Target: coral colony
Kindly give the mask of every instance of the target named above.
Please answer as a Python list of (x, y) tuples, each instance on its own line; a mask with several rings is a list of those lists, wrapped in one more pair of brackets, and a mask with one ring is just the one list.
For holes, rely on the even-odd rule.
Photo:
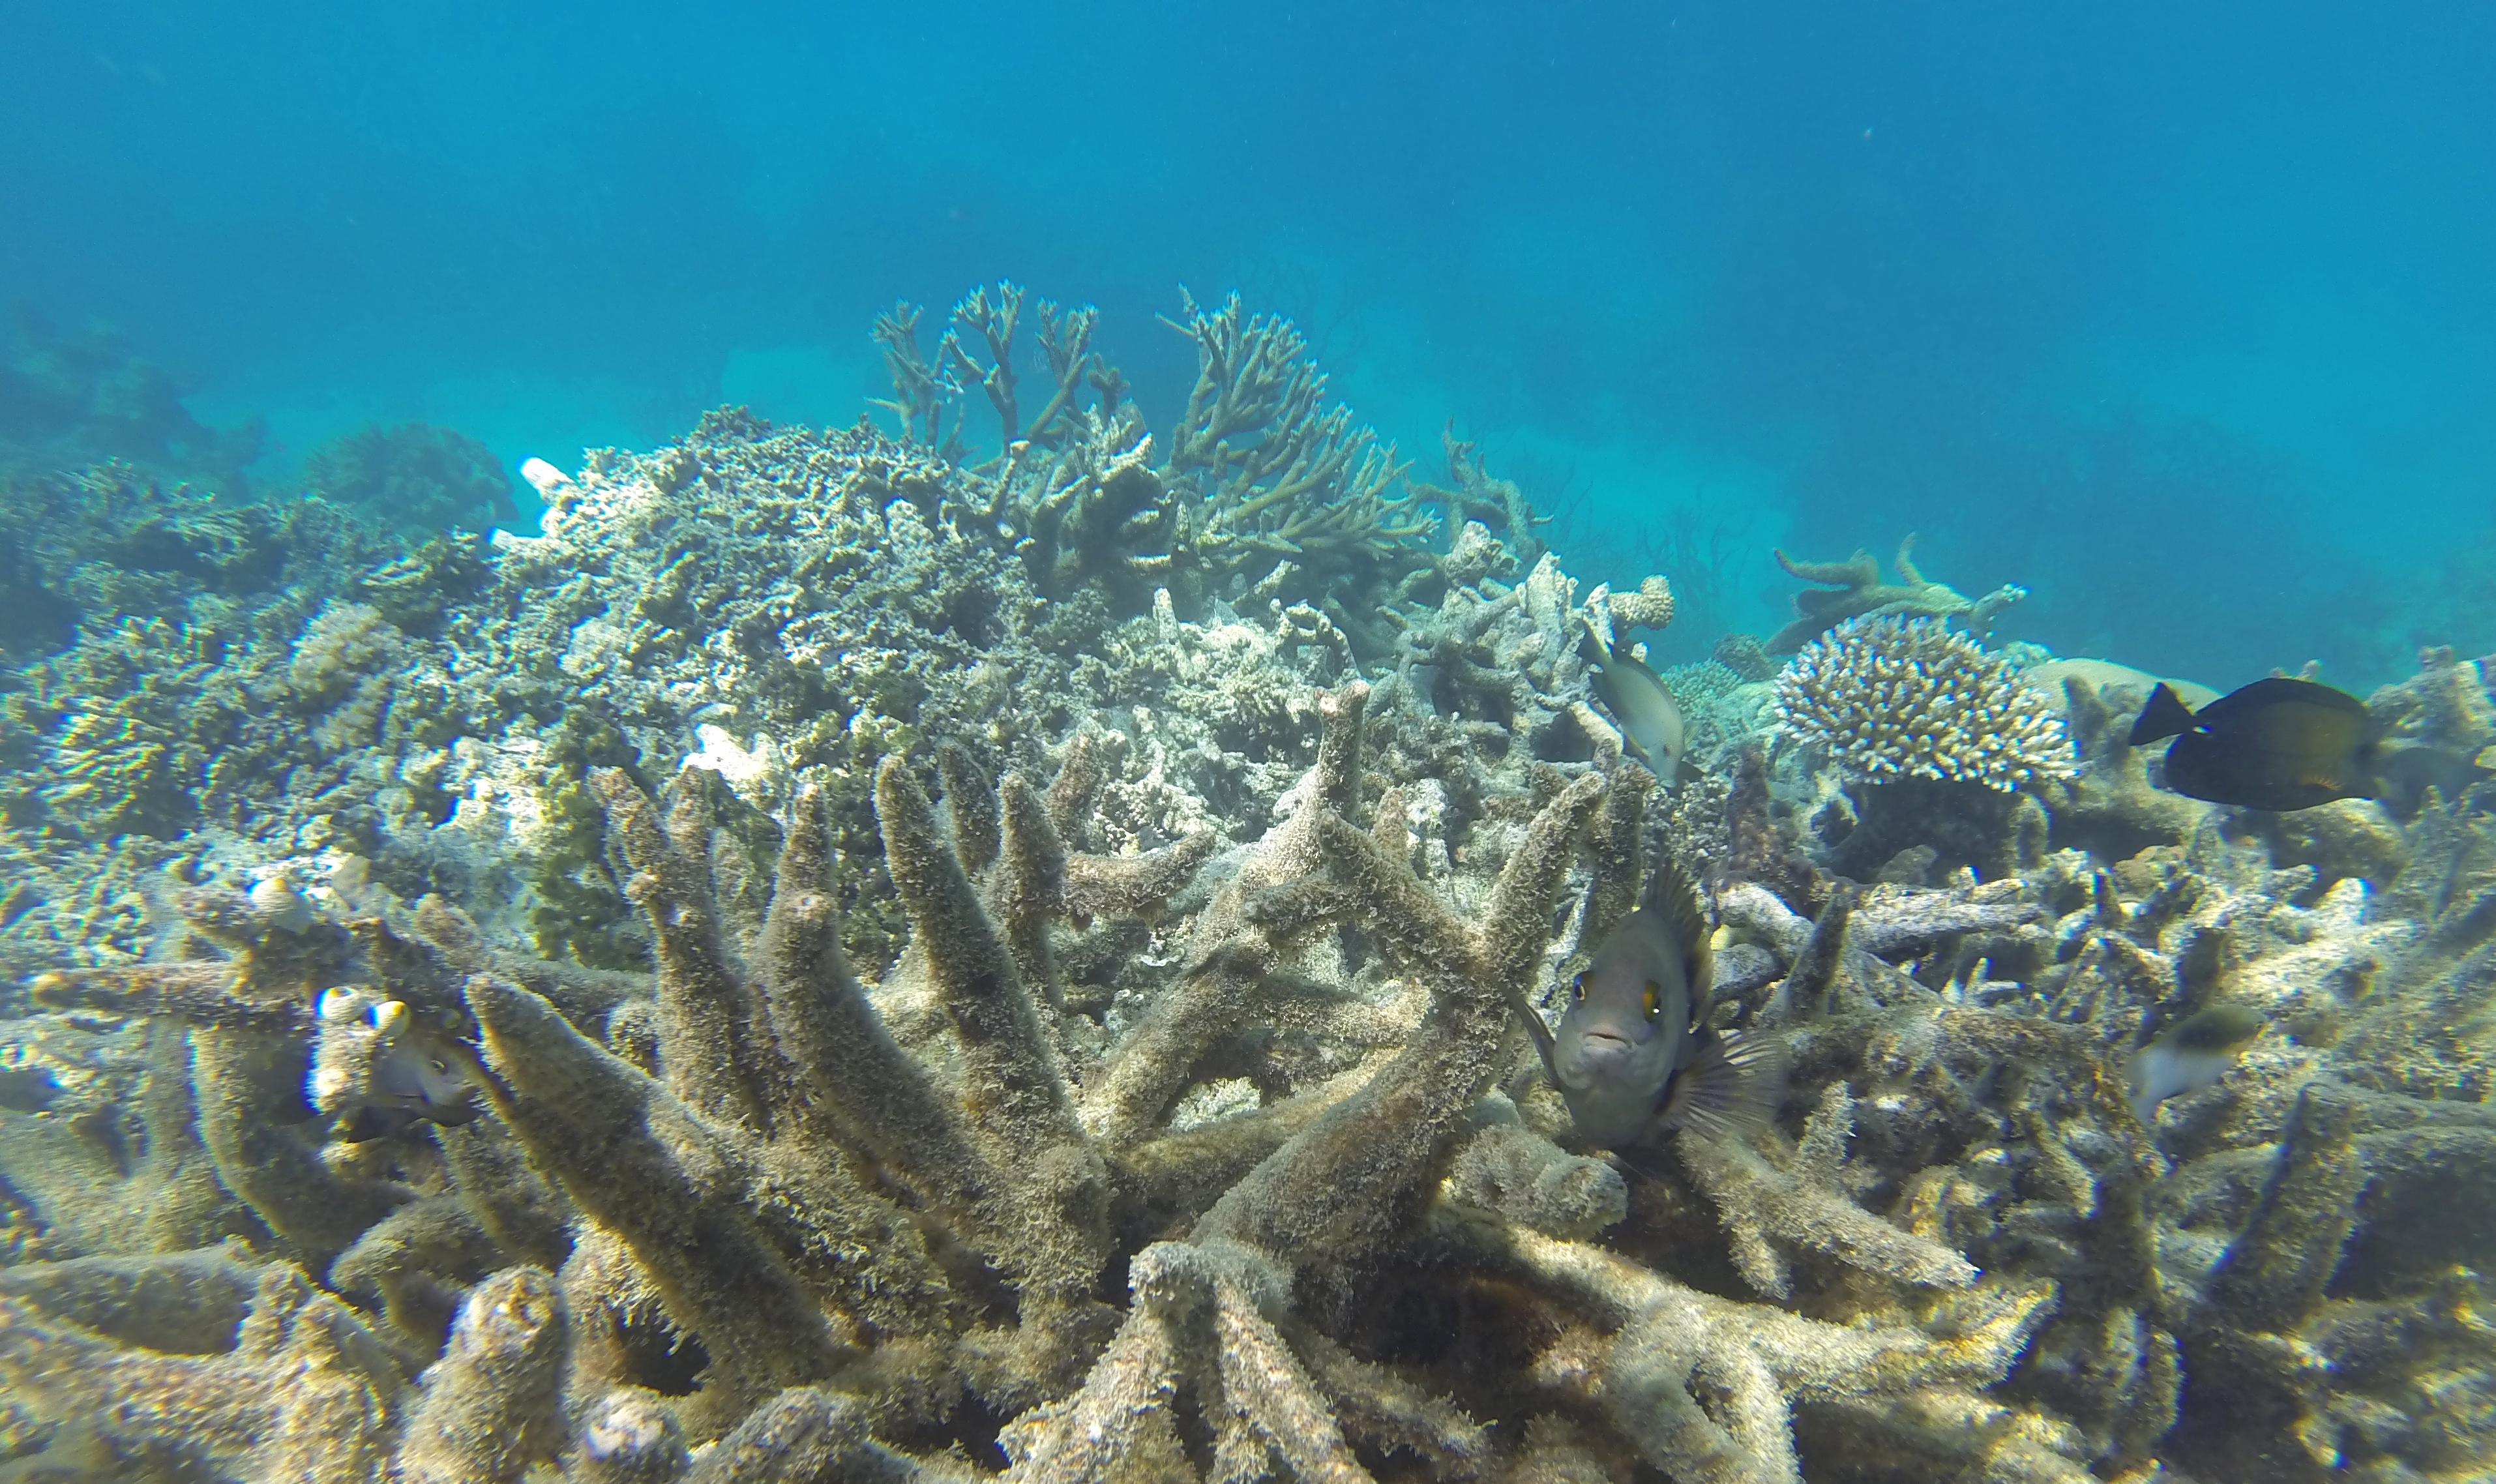
[[(2180, 797), (2128, 739), (2155, 679), (1985, 639), (2015, 587), (1971, 602), (1900, 561), (1785, 565), (1810, 586), (1788, 632), (1656, 672), (1685, 725), (1677, 779), (1641, 767), (1592, 677), (1673, 619), (1669, 574), (1585, 590), (1543, 548), (1526, 497), (1451, 435), (1447, 485), (1423, 483), (1339, 405), (1287, 321), (1180, 303), (1201, 374), (1175, 424), (1152, 429), (1091, 341), (1096, 318), (998, 286), (966, 297), (931, 346), (908, 305), (876, 326), (896, 385), (882, 422), (816, 432), (718, 412), (674, 447), (525, 471), (550, 506), (543, 536), (395, 538), (346, 490), (236, 506), (115, 463), (8, 486), (0, 516), (35, 599), (1, 629), (0, 805), (0, 1477), (167, 1481), (1669, 1481), (2465, 1478), (2496, 1454), (2495, 1221), (2496, 798), (2469, 761), (2496, 739), (2483, 670), (2443, 652), (2364, 705), (2410, 784), (2278, 815)], [(1590, 1140), (1518, 1018), (1561, 1026), (1573, 984), (1666, 868), (1686, 893), (1687, 1040), (1774, 1048), (1758, 1115)], [(336, 450), (356, 485), (467, 511), (502, 498), (454, 437), (402, 428)]]

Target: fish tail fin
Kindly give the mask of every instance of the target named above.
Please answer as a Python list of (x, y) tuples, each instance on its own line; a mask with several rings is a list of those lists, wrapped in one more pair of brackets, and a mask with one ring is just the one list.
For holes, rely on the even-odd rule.
[(1580, 659), (1590, 665), (1600, 665), (1609, 663), (1612, 657), (1610, 647), (1597, 631), (1592, 621), (1580, 613), (1578, 617), (1578, 630), (1576, 649)]
[(1755, 1132), (1771, 1123), (1785, 1090), (1787, 1060), (1781, 1043), (1769, 1037), (1701, 1030), (1699, 1055), (1675, 1076), (1662, 1115), (1663, 1126), (1718, 1137)]
[(2129, 745), (2137, 747), (2178, 735), (2193, 728), (2196, 725), (2193, 714), (2170, 686), (2161, 681), (2155, 688), (2131, 731)]

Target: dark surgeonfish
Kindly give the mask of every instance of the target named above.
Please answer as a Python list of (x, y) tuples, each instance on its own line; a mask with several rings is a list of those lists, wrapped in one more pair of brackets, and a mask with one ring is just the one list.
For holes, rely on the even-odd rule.
[(1679, 706), (1660, 676), (1632, 654), (1606, 653), (1590, 676), (1597, 696), (1620, 726), (1629, 750), (1668, 786), (1671, 785), (1686, 744), (1686, 723)]
[(2276, 677), (2251, 683), (2192, 712), (2164, 682), (2156, 688), (2129, 738), (2135, 748), (2172, 736), (2166, 757), (2165, 786), (2173, 791), (2211, 802), (2275, 811), (2305, 809), (2342, 798), (2373, 797), (2380, 790), (2378, 731), (2363, 703), (2349, 694), (2314, 682)]
[(1721, 1035), (1704, 1023), (1710, 975), (1709, 932), (1694, 889), (1674, 865), (1660, 860), (1650, 874), (1640, 905), (1607, 939), (1571, 988), (1571, 1001), (1555, 1035), (1513, 985), (1510, 1003), (1536, 1042), (1547, 1073), (1561, 1093), (1578, 1133), (1597, 1148), (1621, 1149), (1647, 1142), (1666, 1129), (1686, 1128), (1715, 1134), (1763, 1124), (1772, 1116), (1781, 1082), (1781, 1062), (1772, 1043)]

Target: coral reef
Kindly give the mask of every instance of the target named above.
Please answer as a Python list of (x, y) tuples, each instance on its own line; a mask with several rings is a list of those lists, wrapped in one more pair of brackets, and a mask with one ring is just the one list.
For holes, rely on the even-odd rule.
[[(744, 856), (690, 786), (661, 808), (615, 770), (594, 778), (657, 952), (648, 987), (491, 950), (448, 907), (333, 922), (290, 889), (185, 897), (192, 927), (231, 956), (47, 975), (34, 988), (42, 1004), (192, 1027), (188, 1092), (230, 1221), (291, 1258), (75, 1256), (13, 1269), (9, 1362), (34, 1424), (64, 1443), (233, 1473), (494, 1478), (610, 1444), (620, 1408), (652, 1408), (649, 1437), (711, 1439), (694, 1477), (777, 1478), (794, 1407), (853, 1415), (851, 1447), (889, 1458), (955, 1434), (967, 1406), (1021, 1415), (1002, 1440), (1019, 1477), (1129, 1477), (1147, 1459), (1174, 1465), (1200, 1428), (1222, 1469), (1366, 1477), (1356, 1447), (1413, 1450), (1438, 1471), (1470, 1476), (1494, 1450), (1482, 1427), (1385, 1360), (1360, 1358), (1340, 1305), (1382, 1273), (1422, 1275), (1452, 1246), (1507, 1252), (1552, 1308), (1623, 1332), (1582, 1383), (1635, 1452), (1672, 1470), (1738, 1446), (1750, 1478), (1792, 1476), (1791, 1399), (1984, 1383), (2005, 1370), (2044, 1295), (1998, 1293), (1942, 1326), (1846, 1330), (1689, 1291), (1627, 1259), (1508, 1220), (1496, 1174), (1440, 1205), (1436, 1179), (1496, 1135), (1530, 1188), (1585, 1188), (1602, 1167), (1474, 1112), (1520, 1051), (1500, 986), (1543, 979), (1560, 894), (1607, 783), (1588, 770), (1522, 819), (1473, 925), (1416, 876), (1403, 790), (1363, 808), (1365, 686), (1318, 697), (1323, 735), (1295, 805), (1204, 904), (1185, 954), (1119, 1037), (1051, 1003), (1057, 942), (1160, 912), (1205, 859), (1207, 837), (1123, 858), (1067, 849), (1102, 781), (1089, 748), (1076, 748), (1045, 791), (1012, 774), (991, 794), (957, 754), (946, 759), (950, 830), (899, 757), (880, 766), (875, 800), (914, 945), (871, 994), (842, 954), (820, 791), (795, 795), (767, 902), (753, 918)], [(308, 987), (335, 981), (317, 1018), (432, 1024), (492, 1108), (487, 1123), (320, 1149), (283, 1108), (302, 1092)], [(1370, 1048), (1354, 1067), (1266, 1052), (1261, 1109), (1185, 1126), (1164, 1122), (1256, 1011), (1315, 995), (1341, 999), (1329, 1020)], [(1348, 930), (1380, 946), (1371, 994), (1311, 982), (1306, 949)], [(129, 1326), (127, 1292), (185, 1289), (184, 1308), (242, 1317), (224, 1335)], [(1965, 1283), (1971, 1274), (1897, 1232), (1851, 1256), (1911, 1282)], [(327, 1100), (396, 1039), (324, 1033), (309, 1086)], [(1763, 1368), (1723, 1428), (1700, 1406), (1717, 1364)], [(1468, 1365), (1436, 1379), (1496, 1402), (1523, 1379)], [(291, 1368), (334, 1378), (275, 1408), (269, 1377)], [(360, 1317), (295, 1263), (385, 1301)], [(1133, 1296), (1122, 1314), (1097, 1295), (1122, 1251)], [(662, 1358), (691, 1348), (702, 1359), (691, 1388)], [(1633, 1399), (1686, 1396), (1668, 1426)], [(1519, 1212), (1554, 1225), (1550, 1196)]]
[(452, 429), (409, 422), (395, 427), (369, 426), (324, 443), (305, 459), (302, 478), (308, 486), (335, 502), (371, 510), (377, 518), (401, 531), (429, 534), (459, 527), (475, 529), (489, 521), (513, 522), (518, 518), (509, 477), (501, 460), (485, 446)]
[[(1458, 438), (1451, 418), (1442, 436), (1451, 485), (1443, 487), (1417, 480), (1409, 483), (1415, 494), (1443, 506), (1449, 530), (1459, 531), (1469, 522), (1479, 522), (1488, 529), (1506, 529), (1516, 546), (1513, 555), (1520, 562), (1537, 561), (1546, 548), (1533, 534), (1538, 527), (1549, 524), (1549, 517), (1536, 514), (1517, 482), (1488, 475), (1476, 442)], [(1661, 628), (1671, 619), (1669, 604), (1650, 627)]]
[(195, 480), (222, 495), (237, 499), (250, 492), (245, 468), (259, 458), (265, 443), (266, 427), (257, 419), (228, 430), (204, 426), (181, 402), (187, 388), (168, 370), (141, 357), (128, 338), (101, 325), (67, 331), (19, 305), (0, 345), (0, 479), (121, 460), (162, 480)]
[(81, 631), (109, 631), (135, 617), (236, 624), (234, 604), (263, 605), (295, 585), (327, 595), (366, 563), (383, 559), (385, 542), (349, 513), (317, 499), (234, 505), (203, 488), (169, 483), (129, 462), (109, 461), (67, 472), (16, 474), (0, 480), (0, 577), (14, 600), (0, 615), (0, 657), (18, 665), (74, 644)]
[(1764, 641), (1768, 654), (1793, 654), (1817, 637), (1851, 618), (1894, 616), (1960, 618), (1977, 634), (1987, 634), (1996, 615), (2027, 595), (2025, 589), (2009, 583), (1975, 601), (1924, 577), (1913, 563), (1914, 534), (1903, 539), (1893, 562), (1900, 579), (1897, 583), (1882, 582), (1878, 561), (1859, 549), (1847, 561), (1827, 563), (1797, 562), (1779, 549), (1773, 556), (1787, 574), (1820, 586), (1796, 594), (1794, 602), (1797, 618)]
[[(1333, 611), (1340, 589), (1429, 573), (1433, 563), (1416, 541), (1433, 529), (1420, 492), (1390, 494), (1404, 468), (1344, 406), (1326, 406), (1327, 380), (1289, 319), (1247, 314), (1235, 294), (1210, 312), (1182, 293), (1180, 317), (1164, 322), (1195, 342), (1200, 371), (1178, 422), (1156, 440), (1126, 394), (1124, 379), (1090, 348), (1098, 312), (1039, 301), (1034, 332), (1053, 384), (1041, 409), (1026, 421), (1014, 359), (1025, 291), (1003, 282), (957, 302), (931, 357), (918, 346), (919, 308), (901, 304), (875, 328), (892, 374), (904, 441), (950, 462), (963, 455), (961, 412), (945, 417), (976, 384), (999, 417), (999, 456), (981, 467), (969, 499), (939, 500), (942, 479), (921, 483), (930, 520), (1018, 553), (1042, 595), (1062, 600), (1088, 586), (1101, 591), (1120, 613), (1138, 612), (1161, 589), (1191, 618), (1214, 599), (1270, 598), (1290, 605), (1323, 602)], [(1501, 511), (1523, 537), (1534, 522), (1521, 498)]]
[(1990, 878), (2035, 864), (2046, 835), (2046, 820), (2032, 795), (2035, 787), (2071, 777), (2077, 769), (2064, 722), (2044, 696), (2020, 683), (2012, 664), (1947, 627), (1945, 619), (1891, 616), (1852, 618), (1804, 646), (1775, 680), (1774, 712), (1780, 731), (1828, 760), (1845, 786), (1852, 817), (1836, 831), (1836, 866), (1848, 875), (1869, 879), (1907, 850), (1932, 851), (1910, 874), (1969, 864)]
[(1777, 722), (1801, 741), (1824, 750), (1850, 780), (1876, 784), (1913, 778), (1968, 782), (2008, 793), (2034, 780), (2069, 777), (2076, 768), (2062, 722), (2045, 700), (2019, 683), (2014, 666), (1933, 618), (1853, 618), (1801, 649), (1776, 679)]
[[(1588, 657), (1672, 620), (1670, 585), (1583, 589), (1540, 542), (1524, 497), (1451, 437), (1451, 485), (1401, 490), (1282, 321), (1184, 306), (1201, 376), (1179, 424), (1152, 437), (1094, 343), (1095, 317), (996, 286), (964, 298), (929, 356), (905, 306), (880, 325), (905, 431), (779, 429), (731, 409), (669, 448), (530, 472), (550, 509), (544, 536), (389, 543), (328, 500), (231, 508), (112, 467), (12, 490), (45, 609), (10, 630), (0, 751), (0, 1474), (52, 1480), (1480, 1479), (2244, 1481), (2467, 1477), (2496, 1446), (2484, 1233), (2496, 1224), (2496, 789), (2476, 763), (2496, 731), (2483, 667), (2441, 653), (2373, 701), (2406, 765), (2387, 799), (2267, 819), (2163, 794), (2124, 737), (2141, 688), (2105, 667), (2035, 682), (1918, 608), (1860, 562), (1780, 684), (1756, 641), (1664, 673), (1692, 724), (1684, 778), (1661, 788), (1588, 699)], [(1781, 1046), (1791, 1077), (1772, 1128), (1607, 1153), (1583, 1148), (1510, 1005), (1555, 1014), (1572, 972), (1630, 908), (1659, 845), (1704, 882), (1718, 931), (1707, 1021)], [(2214, 1009), (2261, 1030), (2213, 1081), (2133, 1105), (2123, 1069), (2136, 1049)], [(999, 441), (974, 455), (959, 409), (976, 384)], [(123, 529), (80, 529), (86, 491)]]

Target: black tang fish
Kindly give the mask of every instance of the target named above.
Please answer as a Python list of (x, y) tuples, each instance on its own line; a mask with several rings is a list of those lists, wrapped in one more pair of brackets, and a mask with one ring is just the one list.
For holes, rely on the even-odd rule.
[(2342, 691), (2308, 681), (2275, 677), (2252, 683), (2191, 712), (2168, 685), (2159, 684), (2130, 733), (2134, 747), (2174, 737), (2166, 755), (2165, 785), (2174, 792), (2217, 803), (2277, 811), (2305, 809), (2342, 798), (2373, 797), (2378, 790), (2378, 731), (2361, 701)]
[(1772, 1115), (1779, 1087), (1779, 1060), (1771, 1043), (1722, 1035), (1704, 1023), (1711, 978), (1709, 932), (1694, 889), (1674, 865), (1661, 861), (1651, 870), (1640, 905), (1604, 943), (1585, 972), (1576, 977), (1556, 1035), (1513, 987), (1510, 1002), (1537, 1044), (1546, 1071), (1563, 1096), (1578, 1134), (1598, 1148), (1619, 1149), (1649, 1141), (1665, 1129), (1684, 1127), (1716, 1133), (1763, 1123)]

